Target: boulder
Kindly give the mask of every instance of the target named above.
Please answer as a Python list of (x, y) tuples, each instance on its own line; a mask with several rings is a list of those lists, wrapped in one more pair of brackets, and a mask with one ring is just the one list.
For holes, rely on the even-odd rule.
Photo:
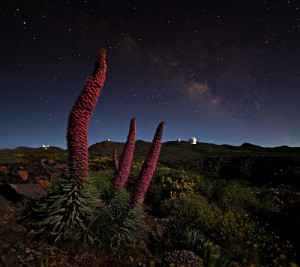
[(38, 199), (47, 195), (46, 191), (39, 185), (37, 184), (10, 184), (11, 187), (15, 190), (17, 194), (21, 195), (21, 197), (26, 197), (32, 199)]
[(29, 177), (28, 171), (26, 170), (19, 170), (18, 172), (19, 176), (23, 181), (27, 181)]
[(42, 159), (41, 161), (41, 165), (44, 167), (54, 166), (56, 163), (54, 160), (50, 159)]
[(38, 183), (42, 188), (46, 188), (51, 186), (53, 184), (51, 182), (45, 179), (40, 179), (39, 178)]
[(0, 165), (0, 173), (8, 174), (7, 173), (9, 172), (9, 168), (6, 166), (2, 165), (1, 167)]
[(173, 263), (175, 267), (176, 266), (196, 267), (202, 267), (204, 266), (202, 258), (201, 258), (193, 252), (192, 251), (182, 250), (174, 250), (176, 251), (169, 252), (165, 252), (163, 255), (163, 266), (166, 267), (171, 266)]

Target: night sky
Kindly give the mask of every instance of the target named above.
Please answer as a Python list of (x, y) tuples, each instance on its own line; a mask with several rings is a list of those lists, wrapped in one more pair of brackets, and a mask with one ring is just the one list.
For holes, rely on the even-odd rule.
[(257, 1), (144, 0), (120, 1), (64, 0), (15, 1), (1, 0), (0, 7), (0, 124), (0, 149), (22, 146), (40, 147), (44, 144), (66, 148), (66, 131), (68, 115), (87, 78), (92, 72), (96, 56), (100, 48), (106, 48), (108, 70), (105, 84), (90, 122), (89, 145), (108, 139), (124, 142), (127, 136), (131, 117), (137, 117), (137, 139), (151, 141), (159, 121), (165, 120), (164, 142), (178, 139), (187, 140), (193, 136), (200, 142), (237, 145), (248, 143), (269, 147), (285, 145), (300, 146), (300, 2), (295, 0)]

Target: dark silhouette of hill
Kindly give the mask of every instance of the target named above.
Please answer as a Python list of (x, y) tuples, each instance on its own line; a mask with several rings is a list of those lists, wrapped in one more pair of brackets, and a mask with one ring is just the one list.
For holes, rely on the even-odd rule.
[[(115, 147), (119, 156), (120, 156), (123, 150), (124, 146), (125, 143), (110, 141), (104, 141), (92, 145), (89, 147), (89, 151), (90, 155), (95, 156), (111, 156), (111, 158), (113, 154), (113, 150)], [(145, 156), (149, 148), (151, 143), (140, 140), (136, 140), (135, 150), (135, 154), (134, 152), (135, 157)]]
[[(219, 145), (199, 142), (193, 145), (186, 141), (170, 141), (163, 143), (161, 153), (159, 158), (159, 162), (171, 167), (184, 169), (195, 172), (210, 178), (237, 179), (243, 179), (252, 180), (256, 182), (265, 182), (267, 181), (287, 183), (295, 185), (300, 187), (300, 147), (295, 147), (281, 146), (272, 148), (262, 147), (248, 143), (245, 143), (240, 146), (224, 145)], [(21, 162), (25, 160), (29, 161), (40, 160), (44, 158), (48, 158), (63, 162), (67, 162), (67, 150), (56, 147), (50, 147), (47, 151), (42, 148), (19, 147), (15, 149), (4, 149), (0, 150), (0, 164)], [(118, 156), (120, 157), (125, 143), (110, 141), (103, 141), (89, 146), (89, 153), (90, 157), (112, 157), (113, 153), (113, 147), (117, 149)], [(134, 157), (144, 159), (151, 143), (139, 140), (136, 143)]]

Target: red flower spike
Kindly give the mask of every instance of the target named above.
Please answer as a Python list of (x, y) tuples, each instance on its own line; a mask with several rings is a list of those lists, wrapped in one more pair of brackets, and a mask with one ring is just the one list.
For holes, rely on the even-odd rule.
[(126, 143), (121, 156), (119, 164), (118, 172), (113, 184), (113, 188), (117, 191), (120, 191), (124, 186), (128, 179), (130, 172), (133, 156), (135, 147), (136, 129), (136, 120), (137, 119), (133, 118), (131, 120), (129, 133), (127, 139)]
[(164, 126), (164, 122), (161, 122), (158, 126), (152, 143), (147, 156), (140, 173), (133, 194), (133, 199), (135, 203), (141, 203), (143, 202), (144, 196), (148, 188), (153, 175), (156, 168), (156, 165), (159, 157), (161, 146), (163, 130)]
[(69, 170), (71, 178), (77, 181), (84, 182), (88, 179), (88, 128), (91, 115), (99, 97), (102, 88), (104, 83), (107, 69), (106, 62), (106, 53), (105, 49), (101, 49), (97, 56), (94, 70), (91, 76), (87, 80), (83, 90), (77, 99), (69, 115), (67, 133), (67, 143), (69, 154)]
[(118, 166), (119, 164), (118, 159), (117, 152), (116, 148), (113, 148), (113, 160), (114, 166), (116, 173), (118, 170)]

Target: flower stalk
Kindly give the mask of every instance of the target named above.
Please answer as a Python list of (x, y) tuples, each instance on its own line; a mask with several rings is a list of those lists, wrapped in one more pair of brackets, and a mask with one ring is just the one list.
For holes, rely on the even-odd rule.
[(94, 70), (91, 76), (87, 80), (83, 90), (77, 99), (69, 115), (67, 131), (67, 145), (69, 153), (69, 160), (68, 165), (71, 179), (81, 183), (87, 181), (88, 177), (88, 128), (91, 116), (100, 94), (100, 92), (104, 84), (107, 69), (106, 62), (106, 53), (105, 49), (101, 49), (97, 56)]
[(164, 122), (162, 120), (158, 126), (151, 145), (147, 156), (145, 160), (140, 173), (136, 184), (134, 189), (133, 196), (134, 203), (138, 204), (143, 202), (144, 196), (148, 188), (153, 175), (156, 168), (156, 166), (159, 156), (161, 147), (163, 130), (164, 126)]
[(131, 120), (129, 133), (120, 160), (116, 177), (113, 183), (113, 186), (114, 190), (119, 191), (123, 188), (128, 179), (130, 172), (135, 147), (136, 129), (136, 120), (137, 119), (133, 118)]

